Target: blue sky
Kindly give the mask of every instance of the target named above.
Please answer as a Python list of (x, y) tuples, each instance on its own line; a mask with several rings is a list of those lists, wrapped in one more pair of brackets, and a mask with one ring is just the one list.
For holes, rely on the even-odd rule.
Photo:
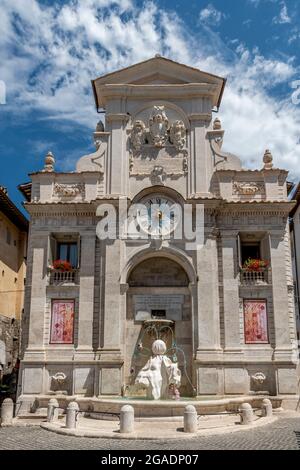
[(166, 0), (146, 2), (130, 0), (68, 0), (57, 2), (46, 0), (0, 0), (0, 79), (6, 83), (6, 104), (0, 104), (0, 185), (6, 186), (12, 199), (20, 205), (22, 197), (15, 188), (19, 183), (28, 181), (28, 173), (42, 169), (44, 157), (48, 149), (53, 152), (57, 160), (56, 169), (63, 171), (73, 170), (77, 158), (93, 150), (92, 133), (99, 118), (94, 106), (90, 80), (102, 74), (148, 58), (158, 53), (178, 61), (227, 77), (228, 81), (219, 115), (225, 129), (225, 149), (240, 156), (245, 167), (260, 167), (264, 150), (268, 148), (272, 149), (276, 166), (291, 169), (290, 178), (297, 180), (300, 176), (300, 104), (292, 103), (292, 83), (300, 79), (300, 2), (296, 0), (254, 0), (174, 1)]

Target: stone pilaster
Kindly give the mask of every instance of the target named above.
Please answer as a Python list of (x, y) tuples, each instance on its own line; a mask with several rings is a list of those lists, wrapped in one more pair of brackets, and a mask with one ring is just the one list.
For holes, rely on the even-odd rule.
[(237, 250), (237, 232), (229, 232), (227, 233), (222, 233), (222, 258), (223, 280), (223, 297), (224, 319), (224, 351), (227, 356), (227, 360), (241, 359), (240, 328), (239, 297), (238, 255)]
[(105, 247), (105, 263), (104, 286), (105, 298), (103, 304), (102, 321), (100, 327), (101, 328), (100, 335), (102, 339), (102, 344), (100, 348), (102, 358), (107, 355), (108, 360), (112, 359), (121, 352), (121, 334), (120, 315), (121, 311), (120, 304), (120, 267), (121, 245), (121, 241), (117, 239), (113, 244), (107, 243)]
[(26, 353), (26, 359), (33, 358), (44, 360), (44, 333), (46, 288), (48, 279), (47, 276), (47, 264), (48, 234), (37, 234), (36, 236), (32, 235), (31, 240), (32, 251), (29, 252), (29, 260), (32, 264), (31, 293), (29, 324), (29, 330), (28, 347)]
[(94, 292), (95, 259), (95, 251), (96, 235), (93, 231), (92, 233), (82, 233), (81, 238), (80, 273), (79, 307), (78, 320), (78, 335), (76, 355), (88, 354), (92, 359), (92, 348), (93, 326)]
[(272, 279), (273, 301), (274, 324), (275, 336), (275, 350), (274, 359), (281, 360), (289, 360), (290, 358), (292, 345), (290, 317), (289, 312), (289, 301), (287, 284), (288, 278), (287, 273), (286, 252), (285, 247), (284, 230), (272, 231), (270, 234), (270, 249), (271, 259)]
[(220, 343), (219, 297), (218, 284), (218, 260), (216, 234), (210, 233), (206, 236), (204, 246), (197, 251), (197, 271), (198, 275), (197, 292), (197, 341), (196, 345), (197, 351), (197, 360), (204, 361), (209, 361), (216, 360), (221, 350)]
[[(190, 161), (189, 184), (189, 194), (205, 194), (209, 192), (208, 189), (209, 184), (208, 179), (208, 159), (204, 157), (203, 153), (207, 152), (206, 139), (206, 121), (204, 121), (202, 115), (195, 115), (191, 117), (190, 143)], [(199, 158), (200, 154), (202, 158)]]
[(106, 194), (126, 194), (128, 190), (129, 159), (126, 156), (126, 142), (127, 136), (125, 130), (129, 115), (121, 113), (116, 114), (110, 113), (105, 116), (111, 132), (112, 136), (110, 140), (110, 143), (107, 154), (106, 179)]

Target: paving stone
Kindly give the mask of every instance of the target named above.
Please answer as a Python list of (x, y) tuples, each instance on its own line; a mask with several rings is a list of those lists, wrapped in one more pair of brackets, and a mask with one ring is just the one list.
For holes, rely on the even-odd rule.
[(35, 426), (22, 427), (0, 428), (0, 450), (25, 450), (29, 449), (38, 450), (76, 450), (139, 450), (200, 450), (269, 450), (273, 449), (292, 450), (300, 450), (300, 418), (295, 418), (281, 419), (269, 425), (251, 430), (236, 433), (189, 439), (185, 439), (150, 441), (114, 440), (91, 438), (83, 438), (63, 436), (47, 431)]

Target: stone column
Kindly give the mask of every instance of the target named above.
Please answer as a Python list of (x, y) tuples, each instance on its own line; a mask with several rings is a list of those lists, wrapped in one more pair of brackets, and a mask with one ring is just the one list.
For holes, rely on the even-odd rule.
[(80, 272), (79, 308), (78, 317), (78, 323), (77, 354), (92, 352), (93, 320), (94, 298), (94, 284), (95, 262), (95, 250), (96, 234), (92, 232), (90, 233), (85, 233), (81, 234)]
[(237, 232), (224, 232), (222, 235), (222, 259), (223, 281), (223, 300), (224, 322), (224, 352), (228, 354), (228, 359), (234, 359), (241, 353), (240, 334), (240, 323), (239, 300), (239, 287), (238, 264), (237, 241)]

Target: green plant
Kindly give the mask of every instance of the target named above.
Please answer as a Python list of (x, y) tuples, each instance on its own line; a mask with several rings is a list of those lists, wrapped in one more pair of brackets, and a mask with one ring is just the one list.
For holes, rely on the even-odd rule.
[(247, 270), (248, 271), (260, 271), (267, 268), (269, 263), (265, 260), (259, 259), (248, 258), (248, 260), (244, 262), (243, 268)]

